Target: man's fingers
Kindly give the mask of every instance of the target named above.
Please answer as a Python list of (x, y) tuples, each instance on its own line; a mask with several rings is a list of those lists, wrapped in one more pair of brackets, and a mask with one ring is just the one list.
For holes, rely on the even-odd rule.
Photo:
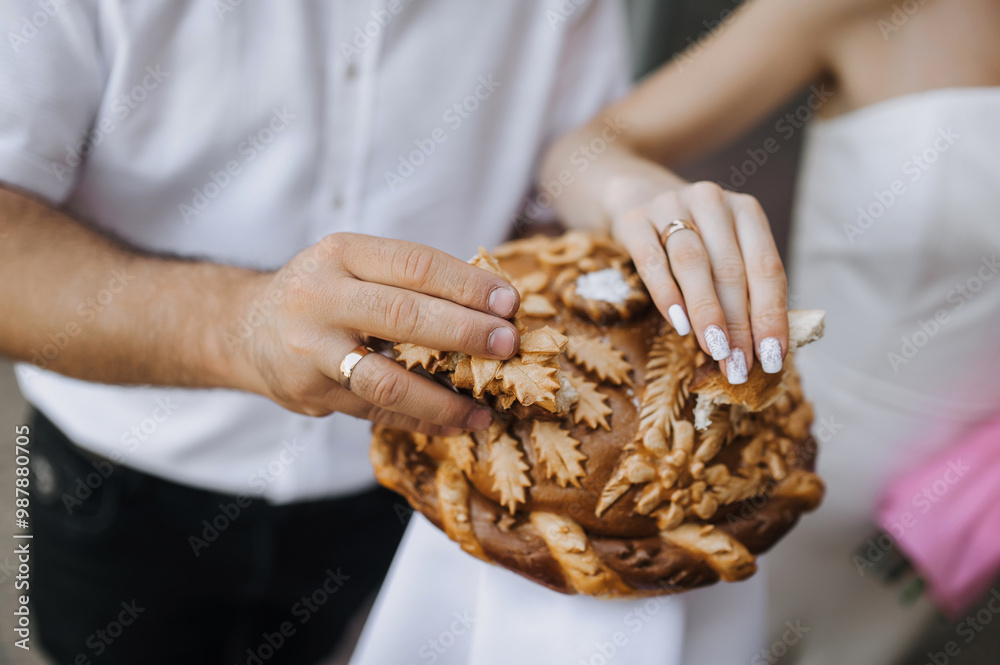
[(728, 197), (735, 214), (737, 235), (746, 268), (750, 303), (750, 319), (757, 353), (765, 373), (775, 373), (781, 370), (784, 355), (788, 349), (787, 290), (786, 275), (765, 214), (756, 199), (747, 195), (728, 193)]
[(340, 258), (344, 267), (360, 280), (414, 291), (450, 301), (462, 306), (504, 318), (512, 317), (519, 307), (519, 298), (515, 289), (501, 277), (473, 266), (444, 252), (425, 245), (396, 240), (351, 234), (337, 234), (324, 240)]
[[(470, 398), (459, 395), (428, 379), (406, 370), (395, 362), (377, 353), (369, 353), (356, 363), (350, 378), (350, 392), (379, 409), (408, 416), (417, 420), (445, 427), (464, 429), (486, 429), (492, 421), (492, 413), (484, 407), (478, 405)], [(337, 367), (325, 369), (334, 380), (339, 376), (339, 361)]]
[(449, 301), (400, 288), (351, 280), (342, 297), (328, 304), (330, 321), (339, 328), (352, 329), (362, 334), (397, 342), (409, 342), (444, 351), (457, 351), (479, 357), (507, 359), (519, 349), (519, 334), (511, 323), (501, 318), (473, 311)]
[(394, 412), (378, 407), (338, 385), (331, 392), (329, 399), (331, 410), (367, 420), (379, 425), (421, 433), (431, 436), (452, 436), (460, 433), (463, 429), (446, 427), (419, 420), (410, 416)]
[(670, 272), (665, 251), (661, 244), (655, 228), (642, 209), (624, 214), (616, 223), (616, 234), (630, 254), (638, 272), (659, 311), (668, 319), (679, 334), (686, 335), (692, 330), (684, 306), (683, 298)]

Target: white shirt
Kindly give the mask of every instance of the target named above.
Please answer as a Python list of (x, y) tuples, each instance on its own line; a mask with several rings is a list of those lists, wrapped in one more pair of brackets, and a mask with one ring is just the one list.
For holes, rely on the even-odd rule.
[[(328, 233), (350, 231), (424, 242), (464, 258), (505, 238), (522, 197), (528, 192), (545, 142), (584, 120), (628, 87), (623, 11), (616, 0), (362, 0), (261, 2), (156, 0), (5, 1), (0, 12), (0, 181), (30, 190), (145, 249), (261, 268), (276, 268)], [(339, 415), (316, 420), (291, 413), (261, 397), (232, 391), (94, 385), (21, 364), (17, 371), (23, 393), (79, 445), (147, 472), (193, 486), (286, 502), (335, 495), (364, 488), (373, 481), (368, 458), (369, 424)], [(109, 285), (80, 306), (70, 328), (78, 334), (132, 278), (126, 273), (108, 274)], [(42, 364), (73, 336), (60, 328), (38, 342), (36, 362)]]

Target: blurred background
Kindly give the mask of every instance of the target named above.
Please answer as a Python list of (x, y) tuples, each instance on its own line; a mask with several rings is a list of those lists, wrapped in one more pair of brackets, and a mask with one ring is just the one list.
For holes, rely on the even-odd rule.
[[(784, 257), (802, 132), (797, 132), (789, 139), (781, 138), (781, 148), (744, 184), (736, 188), (732, 179), (732, 167), (748, 159), (747, 150), (760, 147), (765, 140), (774, 136), (777, 120), (803, 103), (805, 94), (763, 122), (738, 141), (697, 162), (684, 165), (678, 172), (689, 180), (711, 180), (756, 196), (768, 213), (779, 247)], [(740, 3), (730, 0), (626, 0), (633, 40), (634, 75), (639, 78), (700, 39), (709, 38), (721, 15)], [(0, 665), (39, 665), (49, 662), (35, 651), (26, 652), (13, 646), (14, 579), (16, 563), (11, 546), (0, 550)], [(10, 443), (15, 427), (27, 421), (27, 406), (17, 388), (10, 364), (0, 358), (0, 432), (4, 433), (1, 440)], [(979, 634), (975, 642), (947, 663), (960, 665), (994, 665), (1000, 662), (1000, 625), (994, 623)], [(885, 665), (922, 665), (933, 662), (928, 655), (956, 632), (954, 623), (942, 618), (926, 634), (922, 644), (915, 645), (910, 656), (902, 661)], [(13, 455), (5, 454), (0, 457), (0, 496), (14, 498)], [(14, 532), (13, 500), (0, 501), (0, 534)], [(789, 656), (781, 660), (791, 663), (795, 660)]]

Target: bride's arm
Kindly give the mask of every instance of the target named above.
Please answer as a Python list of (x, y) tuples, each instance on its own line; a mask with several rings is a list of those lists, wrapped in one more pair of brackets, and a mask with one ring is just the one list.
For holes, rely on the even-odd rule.
[[(718, 359), (727, 355), (713, 326), (724, 334), (732, 351), (724, 367), (731, 382), (742, 383), (757, 351), (765, 371), (776, 372), (787, 349), (786, 279), (765, 214), (753, 197), (725, 191), (711, 182), (688, 184), (665, 168), (728, 142), (765, 117), (826, 69), (825, 52), (845, 16), (874, 0), (752, 0), (723, 21), (723, 27), (643, 81), (627, 98), (605, 110), (588, 124), (563, 137), (551, 147), (543, 164), (539, 185), (544, 190), (559, 181), (564, 192), (553, 199), (557, 214), (572, 227), (609, 228), (629, 250), (658, 307), (682, 333), (689, 320), (702, 348)], [(703, 237), (685, 230), (670, 236), (666, 253), (657, 237), (673, 219), (692, 220)]]

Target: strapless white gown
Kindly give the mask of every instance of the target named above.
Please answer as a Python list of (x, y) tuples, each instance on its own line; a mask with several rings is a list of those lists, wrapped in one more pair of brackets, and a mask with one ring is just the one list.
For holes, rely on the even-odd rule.
[(816, 433), (822, 440), (818, 468), (828, 487), (826, 502), (768, 556), (772, 638), (786, 619), (799, 619), (813, 630), (798, 646), (796, 664), (887, 664), (910, 644), (934, 613), (926, 599), (908, 608), (898, 604), (899, 589), (884, 587), (851, 557), (874, 532), (873, 508), (885, 481), (959, 439), (976, 424), (1000, 413), (1000, 159), (1000, 87), (940, 90), (899, 98), (812, 125), (807, 130), (794, 214), (790, 275), (791, 306), (828, 310), (826, 336), (798, 353), (805, 390), (817, 409)]

